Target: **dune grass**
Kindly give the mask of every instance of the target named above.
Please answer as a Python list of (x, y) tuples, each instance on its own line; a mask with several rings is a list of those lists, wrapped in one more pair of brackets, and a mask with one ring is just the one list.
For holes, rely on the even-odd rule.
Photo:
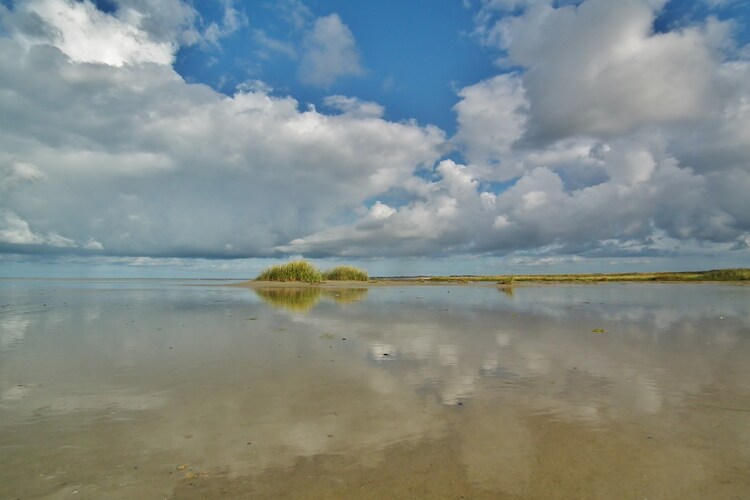
[(333, 268), (323, 273), (323, 278), (328, 281), (368, 281), (369, 277), (367, 272), (361, 269), (351, 266), (341, 265)]
[(296, 260), (285, 264), (275, 265), (264, 270), (261, 274), (256, 277), (255, 281), (294, 282), (300, 282), (314, 284), (324, 281), (368, 281), (369, 277), (367, 272), (361, 269), (351, 266), (339, 265), (323, 273), (321, 273), (315, 265), (303, 260)]
[(256, 281), (294, 282), (315, 283), (320, 283), (323, 279), (321, 272), (312, 264), (303, 260), (297, 260), (285, 264), (275, 265), (264, 270), (261, 274), (256, 277)]

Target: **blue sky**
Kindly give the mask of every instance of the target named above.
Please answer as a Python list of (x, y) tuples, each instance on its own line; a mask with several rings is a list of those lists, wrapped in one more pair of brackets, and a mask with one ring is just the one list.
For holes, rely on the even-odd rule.
[(342, 261), (364, 266), (374, 274), (453, 274), (694, 269), (750, 265), (750, 66), (750, 6), (738, 0), (588, 0), (584, 1), (520, 0), (345, 1), (1, 0), (0, 5), (0, 247), (0, 276), (251, 276), (270, 263), (303, 256), (325, 266)]
[[(205, 83), (222, 92), (233, 93), (237, 85), (249, 79), (258, 79), (273, 88), (275, 93), (292, 95), (303, 104), (311, 103), (324, 109), (323, 99), (333, 93), (356, 97), (384, 105), (386, 119), (395, 121), (415, 119), (424, 124), (435, 124), (450, 134), (456, 131), (455, 114), (450, 108), (457, 102), (456, 90), (497, 72), (492, 63), (492, 51), (484, 48), (472, 37), (474, 10), (454, 0), (419, 0), (411, 2), (384, 1), (380, 2), (322, 1), (305, 3), (307, 10), (300, 14), (308, 24), (320, 16), (338, 15), (355, 36), (362, 72), (358, 75), (346, 75), (328, 85), (316, 85), (302, 82), (299, 75), (299, 54), (293, 55), (289, 51), (299, 51), (308, 28), (295, 26), (286, 10), (279, 10), (275, 2), (247, 2), (242, 9), (246, 19), (245, 25), (223, 39), (220, 47), (191, 46), (181, 48), (177, 54), (175, 69), (189, 81)], [(219, 23), (222, 15), (220, 4), (202, 4), (204, 19), (214, 19)], [(284, 45), (288, 51), (268, 49), (269, 40)]]

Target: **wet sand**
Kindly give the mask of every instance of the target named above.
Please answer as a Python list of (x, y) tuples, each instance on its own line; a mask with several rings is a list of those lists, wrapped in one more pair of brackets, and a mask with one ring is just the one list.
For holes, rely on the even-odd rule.
[(486, 286), (360, 288), (352, 291), (320, 289), (266, 294), (263, 289), (188, 287), (170, 283), (115, 284), (53, 283), (0, 287), (0, 498), (461, 498), (744, 498), (750, 488), (750, 288), (713, 285), (590, 285), (519, 288), (510, 295)]

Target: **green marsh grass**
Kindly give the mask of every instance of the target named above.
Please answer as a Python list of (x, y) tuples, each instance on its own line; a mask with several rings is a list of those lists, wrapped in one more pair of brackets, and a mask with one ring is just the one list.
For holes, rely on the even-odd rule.
[(368, 281), (369, 277), (367, 272), (361, 269), (351, 266), (340, 265), (342, 266), (337, 266), (323, 273), (323, 278), (328, 281)]
[(275, 265), (264, 270), (256, 279), (256, 281), (296, 282), (313, 283), (320, 283), (323, 278), (322, 274), (315, 266), (308, 262), (303, 260), (297, 260), (285, 264)]

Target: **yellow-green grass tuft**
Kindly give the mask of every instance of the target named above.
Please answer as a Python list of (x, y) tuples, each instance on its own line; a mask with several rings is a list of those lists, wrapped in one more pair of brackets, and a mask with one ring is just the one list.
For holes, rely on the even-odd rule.
[(312, 264), (303, 260), (298, 260), (284, 264), (271, 266), (263, 271), (256, 279), (256, 281), (296, 282), (313, 283), (320, 283), (323, 278), (321, 272)]
[(327, 271), (323, 274), (323, 278), (328, 281), (368, 281), (369, 277), (367, 272), (361, 269), (351, 266), (340, 265), (342, 266), (337, 266)]

